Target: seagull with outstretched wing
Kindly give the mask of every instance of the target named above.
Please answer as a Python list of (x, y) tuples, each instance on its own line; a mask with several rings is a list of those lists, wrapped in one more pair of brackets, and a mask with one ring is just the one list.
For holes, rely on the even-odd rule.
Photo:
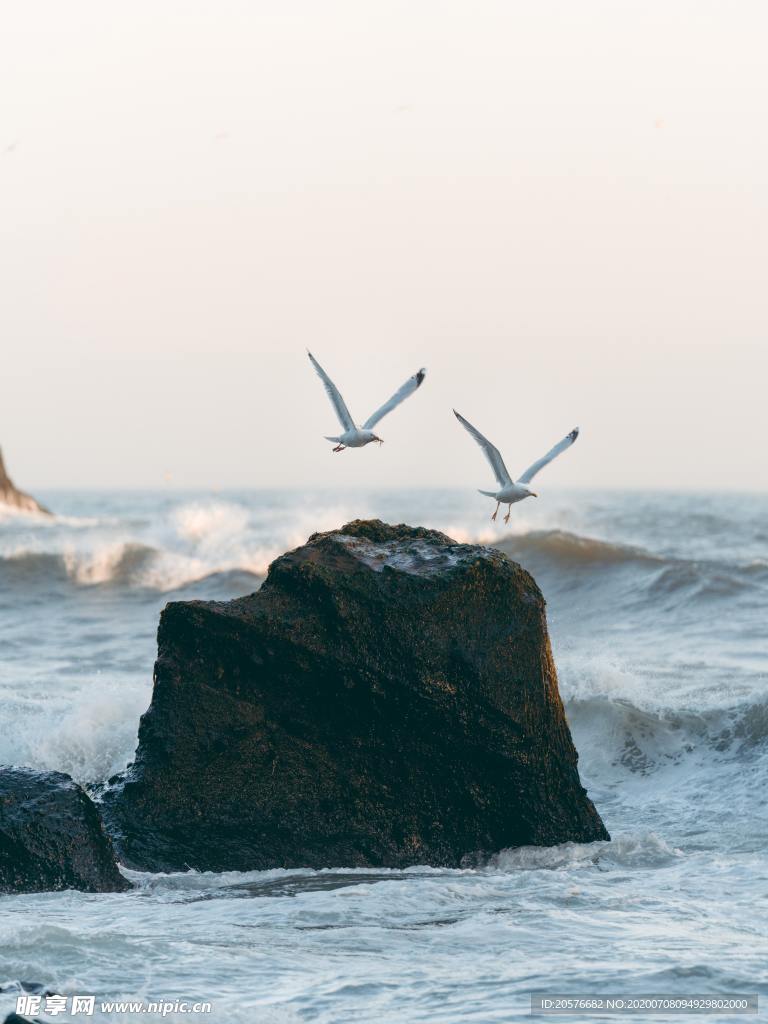
[(376, 424), (421, 386), (427, 371), (423, 368), (412, 376), (393, 394), (391, 398), (378, 409), (360, 427), (355, 424), (339, 391), (312, 354), (308, 351), (309, 358), (317, 373), (321, 379), (343, 429), (339, 436), (325, 436), (327, 440), (336, 442), (336, 447), (331, 450), (338, 453), (348, 447), (355, 448), (363, 447), (373, 441), (383, 443), (382, 439), (371, 430)]
[(495, 491), (481, 490), (479, 493), (492, 497), (498, 502), (491, 519), (495, 521), (501, 503), (508, 504), (508, 511), (504, 518), (505, 524), (509, 521), (512, 505), (530, 496), (539, 496), (527, 487), (539, 471), (572, 445), (579, 435), (579, 428), (575, 428), (542, 457), (536, 461), (515, 481), (511, 478), (498, 449), (471, 424), (454, 409), (455, 416), (482, 449), (493, 471), (500, 488)]

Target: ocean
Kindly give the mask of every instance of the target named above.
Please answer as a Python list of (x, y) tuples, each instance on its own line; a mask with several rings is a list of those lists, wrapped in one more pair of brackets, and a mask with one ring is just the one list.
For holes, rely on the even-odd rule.
[[(0, 762), (66, 771), (83, 784), (101, 782), (132, 760), (139, 717), (150, 701), (158, 614), (169, 599), (225, 599), (257, 590), (271, 559), (317, 532), (368, 516), (437, 528), (460, 540), (495, 543), (532, 572), (545, 595), (562, 696), (579, 755), (581, 777), (612, 836), (612, 842), (502, 851), (476, 869), (349, 870), (155, 874), (126, 871), (136, 887), (124, 895), (95, 895), (70, 892), (0, 897), (0, 1016), (14, 1008), (21, 981), (64, 994), (95, 994), (97, 1001), (209, 1001), (212, 1013), (167, 1013), (164, 1020), (345, 1024), (375, 1022), (507, 1022), (528, 1019), (531, 992), (602, 994), (768, 994), (766, 903), (768, 892), (768, 657), (768, 495), (550, 491), (513, 507), (509, 526), (489, 522), (494, 503), (473, 492), (410, 490), (346, 494), (251, 491), (218, 493), (54, 492), (36, 495), (59, 514), (55, 519), (0, 513)], [(133, 1010), (96, 1011), (93, 1020), (148, 1021), (153, 1017)], [(84, 1020), (88, 1017), (40, 1014), (40, 1020)], [(707, 1020), (751, 1019), (723, 1013)]]

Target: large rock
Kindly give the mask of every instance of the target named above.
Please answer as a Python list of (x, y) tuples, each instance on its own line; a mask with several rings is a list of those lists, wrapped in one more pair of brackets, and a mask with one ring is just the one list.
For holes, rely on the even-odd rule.
[(12, 482), (6, 471), (1, 450), (0, 453), (0, 506), (4, 505), (25, 511), (41, 513), (50, 515), (50, 511), (40, 504), (31, 496), (17, 489)]
[(65, 774), (56, 772), (39, 772), (28, 768), (0, 767), (0, 892), (30, 892), (75, 889), (90, 892), (118, 892), (131, 887), (118, 870), (111, 844), (103, 830), (98, 812), (84, 791)]
[(161, 615), (153, 698), (141, 722), (136, 761), (105, 795), (103, 811), (125, 863), (149, 869), (260, 869), (274, 867), (456, 865), (505, 847), (607, 839), (607, 832), (579, 781), (576, 755), (559, 697), (541, 593), (527, 572), (496, 550), (457, 543), (434, 531), (357, 520), (334, 532), (313, 535), (306, 545), (275, 560), (259, 593), (228, 602), (170, 602)]

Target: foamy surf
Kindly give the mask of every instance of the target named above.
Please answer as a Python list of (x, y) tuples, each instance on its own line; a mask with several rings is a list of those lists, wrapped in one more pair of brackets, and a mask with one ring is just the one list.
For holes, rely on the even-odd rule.
[(685, 856), (683, 851), (673, 847), (660, 836), (653, 832), (613, 836), (612, 842), (597, 842), (588, 844), (566, 843), (551, 847), (524, 847), (501, 851), (492, 858), (488, 869), (508, 872), (521, 871), (569, 871), (582, 868), (593, 868), (654, 867)]
[(0, 563), (19, 577), (64, 577), (80, 587), (113, 584), (170, 592), (219, 574), (235, 572), (264, 577), (273, 559), (304, 542), (311, 532), (333, 529), (353, 516), (351, 511), (335, 504), (313, 513), (301, 511), (267, 520), (262, 511), (231, 502), (193, 501), (174, 506), (160, 519), (149, 521), (122, 521), (112, 518), (86, 520), (80, 517), (60, 517), (52, 524), (41, 516), (23, 532), (0, 538)]

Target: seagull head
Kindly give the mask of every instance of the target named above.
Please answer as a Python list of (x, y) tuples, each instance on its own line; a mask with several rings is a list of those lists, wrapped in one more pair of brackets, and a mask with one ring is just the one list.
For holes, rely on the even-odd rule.
[(526, 489), (526, 496), (529, 496), (538, 497), (538, 494), (530, 490)]
[(380, 445), (384, 441), (370, 429), (360, 429), (359, 433), (363, 444), (368, 444), (372, 442), (378, 442)]

